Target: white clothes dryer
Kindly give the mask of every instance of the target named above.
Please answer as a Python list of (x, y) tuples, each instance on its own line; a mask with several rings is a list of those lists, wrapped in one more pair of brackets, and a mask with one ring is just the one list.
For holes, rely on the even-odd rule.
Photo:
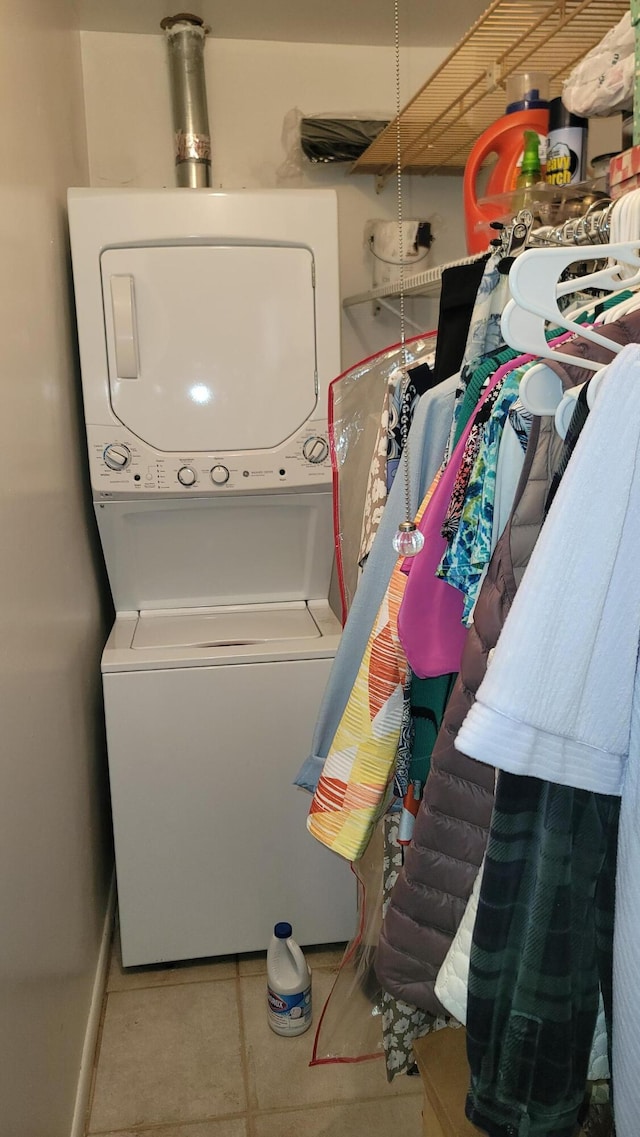
[(263, 949), (276, 920), (289, 920), (303, 945), (350, 939), (355, 925), (355, 885), (348, 865), (310, 839), (304, 826), (310, 798), (291, 783), (309, 748), (317, 712), (341, 631), (327, 600), (332, 562), (331, 478), (326, 421), (327, 385), (340, 370), (336, 199), (332, 191), (251, 191), (235, 193), (183, 190), (70, 190), (69, 212), (90, 474), (97, 520), (117, 614), (102, 663), (123, 959), (125, 966)]

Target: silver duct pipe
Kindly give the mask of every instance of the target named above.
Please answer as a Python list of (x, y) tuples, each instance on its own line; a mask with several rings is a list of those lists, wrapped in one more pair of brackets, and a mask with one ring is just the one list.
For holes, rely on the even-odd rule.
[(161, 25), (166, 34), (168, 49), (175, 144), (176, 184), (181, 187), (199, 188), (211, 186), (211, 152), (204, 68), (204, 44), (208, 29), (201, 18), (185, 12), (162, 20)]

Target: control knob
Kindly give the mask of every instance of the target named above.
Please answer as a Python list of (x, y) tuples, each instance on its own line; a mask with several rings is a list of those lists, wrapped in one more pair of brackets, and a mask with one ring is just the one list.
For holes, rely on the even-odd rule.
[(193, 486), (196, 481), (196, 473), (192, 468), (185, 466), (179, 469), (177, 473), (177, 477), (180, 484), (186, 487)]
[(313, 436), (305, 441), (302, 449), (304, 458), (312, 464), (318, 464), (324, 461), (329, 453), (329, 449), (327, 441), (321, 436)]
[(216, 485), (223, 485), (228, 482), (230, 475), (229, 470), (223, 465), (215, 465), (210, 472), (211, 481)]
[(125, 469), (129, 466), (131, 459), (131, 453), (128, 447), (123, 444), (110, 444), (105, 449), (103, 453), (103, 459), (108, 468), (115, 471), (120, 471)]

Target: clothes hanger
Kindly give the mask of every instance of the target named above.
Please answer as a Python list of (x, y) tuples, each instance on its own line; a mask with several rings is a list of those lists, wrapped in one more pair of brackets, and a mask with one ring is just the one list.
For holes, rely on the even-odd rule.
[[(520, 384), (520, 399), (531, 413), (541, 416), (555, 415), (563, 396), (563, 387), (559, 377), (546, 363), (536, 363), (523, 374)], [(640, 289), (636, 294), (608, 307), (594, 322), (595, 327), (617, 320), (640, 307)], [(577, 318), (581, 315), (591, 313), (598, 302), (591, 298), (588, 303), (571, 312), (572, 317)], [(518, 331), (515, 319), (512, 323), (512, 330)], [(611, 350), (616, 350), (615, 341), (610, 341)], [(625, 293), (629, 290), (628, 282), (624, 289)], [(588, 361), (582, 361), (586, 366)], [(597, 366), (604, 367), (604, 363)]]
[[(555, 427), (557, 432), (563, 440), (565, 439), (575, 407), (577, 399), (584, 385), (583, 383), (565, 391), (555, 411), (554, 417)], [(587, 394), (587, 400), (589, 395), (589, 388)]]
[[(539, 342), (547, 321), (600, 345), (610, 347), (610, 342), (591, 328), (579, 325), (559, 309), (557, 299), (576, 290), (576, 280), (558, 282), (561, 275), (576, 259), (576, 248), (559, 247), (546, 249), (529, 249), (516, 260), (510, 272), (509, 283), (514, 305), (524, 311), (518, 322), (519, 332), (529, 326)], [(640, 283), (640, 239), (630, 242), (580, 247), (580, 260), (590, 261), (610, 257), (612, 263), (580, 278), (580, 287), (616, 292)], [(621, 276), (631, 265), (634, 271), (631, 276)], [(508, 331), (510, 317), (505, 309), (504, 317)], [(517, 346), (523, 350), (531, 350), (521, 341)], [(543, 357), (554, 358), (548, 349)]]
[[(551, 322), (615, 352), (620, 350), (621, 346), (598, 334), (593, 328), (579, 324), (558, 309), (557, 298), (576, 289), (576, 280), (558, 283), (559, 276), (576, 258), (576, 248), (534, 248), (522, 253), (511, 269), (509, 281), (513, 299), (506, 305), (501, 322), (502, 334), (510, 346), (539, 356), (543, 359), (553, 358), (566, 363), (566, 357), (548, 346), (545, 335), (546, 321)], [(608, 255), (613, 262), (604, 268), (580, 278), (580, 288), (591, 287), (612, 292), (626, 290), (640, 283), (640, 257), (638, 253), (639, 241), (580, 247), (580, 257), (591, 261)], [(520, 399), (536, 415), (554, 414), (564, 393), (558, 375), (541, 362), (525, 373), (521, 382)], [(583, 366), (597, 372), (604, 365), (584, 358)], [(631, 269), (632, 276), (621, 277)], [(640, 193), (636, 204), (640, 206)]]

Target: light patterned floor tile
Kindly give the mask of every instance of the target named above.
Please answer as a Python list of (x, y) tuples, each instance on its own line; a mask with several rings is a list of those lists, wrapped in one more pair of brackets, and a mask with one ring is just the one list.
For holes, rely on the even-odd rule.
[[(344, 955), (345, 944), (338, 944), (334, 945), (321, 945), (317, 947), (304, 947), (304, 953), (312, 970), (319, 968), (337, 970)], [(266, 952), (241, 955), (239, 959), (239, 972), (241, 976), (257, 975), (266, 973)]]
[(124, 969), (122, 965), (119, 936), (116, 931), (112, 948), (112, 955), (107, 990), (114, 991), (166, 986), (195, 982), (208, 982), (213, 980), (234, 978), (237, 972), (236, 956), (219, 957), (212, 959)]
[(101, 1134), (100, 1137), (247, 1137), (247, 1123), (245, 1118), (221, 1121), (212, 1121), (167, 1127), (163, 1126), (150, 1129), (121, 1130), (105, 1134)]
[(341, 1104), (336, 1106), (311, 1108), (306, 1110), (258, 1115), (254, 1121), (255, 1137), (349, 1137), (422, 1137), (421, 1101), (419, 1097), (412, 1096), (407, 1098)]
[(215, 983), (200, 983), (110, 993), (107, 1002), (89, 1128), (89, 1133), (156, 1125), (172, 1125), (244, 1112), (246, 1106), (240, 1050), (240, 1040), (235, 981), (223, 980)]
[(365, 1062), (322, 1065), (309, 1068), (315, 1030), (326, 998), (335, 978), (330, 971), (316, 970), (313, 977), (314, 1024), (305, 1034), (291, 1038), (277, 1036), (269, 1029), (266, 1012), (265, 976), (246, 976), (240, 982), (245, 1032), (245, 1040), (249, 1077), (250, 1107), (263, 1110), (371, 1098), (395, 1098), (399, 1095), (421, 1093), (420, 1079), (403, 1076), (396, 1078), (390, 1087), (386, 1080), (384, 1063), (382, 1059)]

